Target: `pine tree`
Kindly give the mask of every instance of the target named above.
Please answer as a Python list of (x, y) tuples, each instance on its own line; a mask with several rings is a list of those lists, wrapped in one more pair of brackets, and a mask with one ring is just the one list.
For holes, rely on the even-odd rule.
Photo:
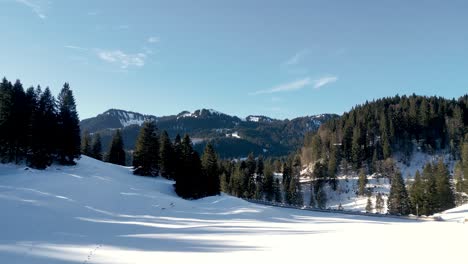
[(327, 196), (325, 191), (323, 187), (320, 187), (316, 193), (316, 195), (317, 207), (321, 209), (326, 209), (327, 201)]
[(265, 194), (265, 198), (267, 201), (271, 201), (274, 199), (275, 193), (275, 181), (273, 173), (272, 165), (269, 163), (267, 163), (264, 169), (264, 181), (263, 190)]
[(59, 109), (58, 118), (59, 124), (58, 128), (61, 135), (59, 138), (58, 147), (58, 156), (60, 163), (66, 165), (75, 164), (74, 159), (79, 158), (81, 153), (80, 148), (80, 144), (81, 144), (79, 120), (73, 93), (68, 83), (65, 83), (58, 97), (58, 111)]
[(375, 208), (377, 213), (383, 213), (384, 211), (385, 203), (384, 205), (384, 200), (381, 193), (378, 193), (376, 199), (376, 203)]
[(36, 90), (39, 98), (37, 108), (34, 114), (33, 130), (32, 135), (33, 133), (31, 152), (29, 159), (30, 166), (39, 169), (44, 169), (48, 166), (51, 165), (55, 157), (56, 150), (57, 126), (57, 116), (55, 100), (51, 93), (49, 88), (46, 88), (42, 94), (40, 89)]
[(408, 215), (410, 212), (410, 203), (403, 178), (400, 172), (398, 172), (393, 175), (388, 202), (388, 213), (396, 215)]
[(120, 129), (117, 129), (112, 139), (107, 158), (107, 162), (119, 165), (125, 165), (126, 163), (126, 158), (123, 141)]
[(437, 211), (441, 212), (454, 207), (455, 205), (455, 197), (452, 188), (450, 180), (450, 174), (447, 167), (444, 162), (442, 158), (440, 158), (436, 168), (436, 191), (437, 195), (438, 205)]
[(91, 157), (92, 156), (91, 141), (91, 135), (87, 132), (89, 131), (85, 131), (82, 138), (81, 147), (81, 154), (84, 155)]
[[(201, 161), (198, 153), (193, 150), (192, 143), (189, 136), (185, 135), (180, 145), (180, 165), (179, 163), (180, 169), (176, 178), (175, 189), (176, 193), (183, 198), (188, 199), (196, 199), (204, 197), (203, 176)], [(176, 140), (175, 146), (177, 147), (178, 143)]]
[(91, 157), (98, 160), (103, 160), (102, 152), (102, 148), (101, 137), (99, 133), (95, 133), (93, 138), (91, 150)]
[(157, 176), (159, 172), (159, 138), (157, 134), (157, 130), (154, 122), (145, 122), (140, 130), (136, 143), (135, 148), (133, 155), (133, 160), (134, 174), (138, 175), (147, 176)]
[(420, 174), (419, 170), (417, 170), (415, 174), (414, 180), (411, 186), (409, 191), (410, 195), (412, 209), (412, 213), (419, 216), (420, 214), (420, 209), (418, 209), (424, 205), (425, 192), (425, 188), (424, 183)]
[(422, 215), (433, 215), (436, 211), (438, 206), (438, 202), (436, 196), (437, 189), (436, 188), (436, 179), (433, 167), (430, 162), (424, 166), (423, 171), (422, 178), (424, 182), (424, 200), (423, 205), (420, 211)]
[(213, 146), (211, 143), (208, 143), (205, 148), (204, 152), (202, 156), (201, 162), (204, 175), (204, 180), (207, 182), (202, 183), (202, 186), (206, 187), (204, 194), (205, 196), (220, 195), (220, 187), (219, 172), (218, 159)]
[(365, 206), (366, 213), (372, 213), (373, 209), (373, 205), (372, 203), (371, 196), (368, 196), (367, 200), (366, 207)]
[(160, 136), (159, 143), (160, 166), (160, 170), (161, 176), (165, 177), (166, 178), (171, 179), (173, 178), (175, 173), (174, 170), (174, 166), (176, 166), (176, 164), (174, 164), (174, 150), (168, 134), (166, 131), (163, 131)]
[(366, 175), (364, 169), (361, 169), (360, 172), (358, 182), (358, 195), (362, 196), (366, 194), (366, 187), (368, 180)]
[(273, 190), (274, 188), (274, 201), (277, 203), (282, 203), (282, 196), (281, 191), (280, 182), (278, 178), (277, 177), (274, 181)]

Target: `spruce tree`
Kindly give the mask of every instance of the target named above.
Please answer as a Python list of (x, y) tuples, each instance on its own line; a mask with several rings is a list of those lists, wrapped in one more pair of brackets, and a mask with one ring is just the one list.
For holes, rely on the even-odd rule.
[(101, 137), (99, 133), (95, 133), (93, 139), (91, 150), (91, 157), (98, 160), (103, 160), (102, 152), (102, 148)]
[(422, 215), (431, 215), (435, 213), (438, 207), (438, 203), (436, 195), (437, 189), (436, 179), (433, 167), (430, 162), (424, 166), (423, 171), (422, 178), (424, 182), (424, 202), (422, 207), (420, 211)]
[(364, 169), (361, 169), (359, 174), (358, 183), (358, 195), (363, 196), (366, 194), (366, 186), (368, 181), (367, 176), (365, 173)]
[(265, 195), (265, 199), (268, 201), (272, 201), (274, 199), (275, 193), (275, 181), (273, 173), (272, 165), (269, 163), (267, 163), (264, 169), (264, 179), (263, 190)]
[(273, 190), (274, 188), (274, 201), (277, 203), (281, 203), (283, 202), (282, 197), (280, 182), (278, 178), (277, 177), (274, 181)]
[(200, 157), (193, 149), (192, 143), (189, 136), (185, 135), (180, 145), (180, 151), (181, 155), (180, 162), (180, 171), (179, 171), (176, 179), (175, 188), (176, 193), (183, 198), (188, 199), (196, 199), (204, 197), (205, 189), (203, 186), (203, 175)]
[(368, 196), (366, 205), (365, 209), (366, 213), (372, 213), (373, 209), (373, 205), (372, 203), (371, 196)]
[(159, 163), (161, 176), (165, 177), (166, 178), (171, 179), (173, 178), (175, 173), (174, 170), (174, 166), (176, 166), (176, 164), (174, 164), (174, 151), (172, 143), (167, 132), (168, 131), (163, 131), (160, 136), (159, 141), (159, 151), (160, 159)]
[(81, 154), (84, 155), (91, 157), (92, 156), (91, 141), (92, 141), (91, 136), (88, 132), (89, 131), (85, 131), (82, 138), (81, 147)]
[(410, 214), (410, 201), (408, 196), (403, 178), (400, 172), (398, 172), (393, 175), (388, 202), (388, 213), (395, 215), (406, 215)]
[(73, 93), (68, 83), (65, 83), (58, 97), (58, 130), (60, 131), (60, 135), (58, 143), (58, 157), (60, 163), (66, 165), (75, 164), (74, 159), (79, 158), (81, 154), (80, 147), (81, 142), (79, 120)]
[(455, 205), (455, 198), (450, 180), (450, 174), (447, 167), (444, 162), (442, 158), (440, 158), (437, 165), (436, 172), (436, 188), (438, 204), (439, 207), (437, 209), (438, 212), (444, 211), (453, 208)]
[(412, 209), (412, 213), (415, 215), (421, 215), (421, 210), (424, 204), (425, 192), (425, 186), (419, 171), (418, 169), (415, 174), (414, 180), (409, 190), (411, 202)]
[(385, 203), (384, 205), (384, 200), (381, 193), (378, 193), (376, 199), (376, 203), (375, 208), (377, 213), (383, 213), (384, 211)]
[(107, 159), (108, 162), (113, 164), (122, 165), (122, 166), (126, 164), (126, 156), (124, 148), (124, 145), (120, 129), (118, 129), (113, 136), (110, 147), (108, 152)]
[(136, 143), (135, 148), (133, 155), (133, 162), (134, 174), (138, 175), (147, 176), (157, 176), (159, 172), (159, 145), (157, 131), (156, 127), (154, 122), (145, 122), (140, 130)]
[(205, 148), (201, 160), (202, 168), (204, 176), (203, 179), (207, 182), (203, 182), (202, 185), (205, 188), (204, 193), (205, 196), (220, 195), (220, 183), (219, 174), (220, 170), (218, 164), (218, 159), (213, 146), (211, 143), (208, 143)]
[(30, 159), (29, 160), (30, 166), (39, 169), (44, 169), (50, 165), (51, 165), (56, 155), (57, 146), (56, 142), (57, 134), (57, 113), (55, 100), (51, 93), (49, 88), (47, 88), (41, 93), (40, 87), (37, 92), (39, 98), (38, 105), (34, 114), (33, 130), (32, 134), (33, 134)]

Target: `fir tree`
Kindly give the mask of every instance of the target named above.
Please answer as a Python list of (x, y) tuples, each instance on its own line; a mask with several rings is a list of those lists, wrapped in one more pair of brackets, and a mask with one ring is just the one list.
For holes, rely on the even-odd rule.
[(109, 150), (107, 158), (107, 162), (119, 165), (125, 165), (126, 161), (126, 159), (123, 141), (120, 129), (118, 129), (113, 136)]
[(267, 201), (271, 201), (274, 199), (275, 193), (275, 181), (273, 173), (272, 165), (269, 163), (266, 164), (264, 171), (264, 179), (263, 190), (265, 194), (265, 198)]
[(205, 148), (201, 161), (202, 166), (204, 175), (204, 180), (207, 182), (202, 183), (202, 186), (205, 186), (206, 188), (204, 195), (206, 196), (219, 195), (220, 193), (220, 187), (219, 172), (218, 159), (212, 144), (208, 143)]
[(359, 174), (358, 185), (358, 195), (362, 196), (366, 194), (366, 187), (368, 180), (366, 175), (364, 169), (361, 169)]
[(37, 91), (39, 99), (37, 108), (34, 114), (33, 131), (33, 144), (31, 147), (31, 153), (29, 162), (32, 167), (40, 169), (43, 169), (51, 165), (55, 157), (56, 150), (57, 120), (56, 104), (54, 98), (51, 93), (49, 88), (46, 88), (42, 94), (40, 89)]
[(327, 201), (327, 196), (325, 191), (323, 187), (320, 187), (316, 193), (316, 195), (317, 207), (321, 209), (326, 209)]
[(81, 153), (80, 148), (80, 144), (81, 142), (79, 120), (73, 93), (68, 83), (65, 83), (58, 97), (58, 111), (59, 129), (61, 136), (59, 137), (58, 148), (58, 157), (61, 164), (67, 164), (65, 165), (75, 164), (74, 159), (79, 158)]
[(133, 160), (134, 174), (138, 175), (147, 176), (157, 176), (159, 172), (159, 145), (157, 131), (156, 127), (154, 122), (145, 122), (142, 127), (138, 136), (133, 155)]
[(373, 205), (372, 203), (371, 196), (368, 196), (367, 200), (366, 207), (365, 206), (366, 213), (372, 213), (373, 209)]
[(282, 196), (281, 191), (280, 182), (278, 178), (277, 177), (274, 181), (273, 190), (274, 188), (274, 201), (277, 203), (282, 203)]
[(92, 156), (91, 141), (91, 135), (86, 131), (85, 131), (82, 138), (81, 147), (81, 152), (82, 154), (90, 157)]
[(424, 183), (421, 177), (419, 170), (417, 170), (415, 174), (414, 180), (411, 186), (409, 191), (410, 195), (412, 209), (412, 213), (419, 216), (420, 214), (420, 209), (418, 209), (424, 205), (425, 192), (425, 188)]
[(452, 188), (450, 180), (450, 175), (447, 167), (444, 162), (442, 157), (437, 164), (436, 173), (436, 193), (438, 202), (438, 206), (437, 211), (440, 212), (455, 207), (455, 197)]
[(102, 148), (101, 137), (99, 133), (95, 133), (93, 139), (91, 150), (91, 157), (98, 160), (103, 160), (102, 152)]
[(398, 172), (393, 175), (388, 202), (388, 213), (396, 215), (408, 215), (410, 212), (410, 203), (403, 178), (400, 172)]
[(376, 203), (375, 208), (377, 213), (383, 213), (385, 205), (384, 202), (384, 200), (381, 193), (378, 193), (376, 199)]
[(160, 136), (159, 143), (160, 166), (160, 170), (161, 176), (165, 177), (170, 179), (174, 177), (175, 172), (174, 171), (174, 166), (176, 166), (174, 159), (174, 151), (172, 143), (167, 132), (163, 131)]

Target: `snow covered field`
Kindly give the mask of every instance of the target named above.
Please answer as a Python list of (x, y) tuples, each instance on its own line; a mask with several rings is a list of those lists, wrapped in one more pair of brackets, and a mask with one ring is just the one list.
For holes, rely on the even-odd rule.
[(224, 195), (195, 201), (186, 201), (178, 198), (173, 191), (171, 181), (133, 176), (128, 168), (107, 164), (84, 157), (76, 167), (63, 167), (53, 166), (45, 171), (27, 170), (20, 166), (0, 165), (0, 263), (42, 263), (46, 264), (59, 263), (282, 263), (295, 261), (321, 263), (467, 263), (466, 249), (468, 244), (468, 224), (461, 221), (468, 215), (468, 206), (459, 207), (442, 215), (448, 222), (422, 222), (321, 213), (254, 205), (238, 199)]

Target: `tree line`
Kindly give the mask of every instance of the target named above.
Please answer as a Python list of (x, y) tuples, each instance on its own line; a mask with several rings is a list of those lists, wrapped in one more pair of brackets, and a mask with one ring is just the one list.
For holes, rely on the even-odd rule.
[(43, 170), (55, 162), (65, 165), (71, 165), (75, 164), (74, 160), (80, 157), (80, 133), (79, 120), (73, 93), (68, 83), (64, 84), (56, 99), (48, 87), (43, 90), (40, 86), (24, 89), (19, 79), (13, 84), (4, 77), (0, 85), (0, 156), (1, 162), (13, 162), (18, 164), (24, 162), (31, 167)]

